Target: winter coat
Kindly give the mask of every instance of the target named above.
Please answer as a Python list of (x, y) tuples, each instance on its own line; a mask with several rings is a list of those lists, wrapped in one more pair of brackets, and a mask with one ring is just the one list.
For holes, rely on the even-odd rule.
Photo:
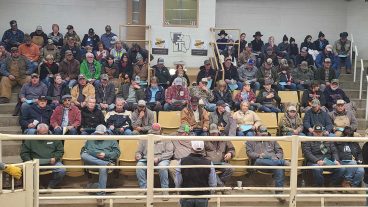
[(60, 52), (62, 61), (65, 57), (65, 53), (67, 50), (71, 50), (72, 53), (74, 58), (75, 59), (79, 61), (83, 60), (82, 59), (82, 50), (77, 46), (70, 47), (69, 45), (65, 45), (61, 48)]
[(235, 149), (231, 141), (205, 141), (204, 143), (204, 147), (206, 155), (205, 158), (215, 163), (225, 162), (224, 157), (227, 153), (230, 153), (232, 159), (235, 155)]
[(43, 80), (50, 74), (54, 75), (57, 74), (59, 69), (58, 68), (58, 64), (55, 62), (52, 63), (54, 64), (49, 65), (46, 63), (41, 64), (39, 73), (40, 77), (39, 76), (40, 80)]
[[(235, 80), (236, 82), (240, 82), (240, 80), (238, 72), (236, 67), (232, 64), (231, 65), (229, 69), (226, 69), (224, 65), (224, 69), (225, 71), (224, 73), (225, 77), (224, 80)], [(217, 80), (222, 80), (222, 71), (219, 71)]]
[(111, 111), (106, 114), (105, 119), (107, 127), (108, 129), (110, 126), (114, 126), (115, 129), (119, 128), (130, 129), (132, 130), (132, 122), (129, 115), (125, 112), (127, 111), (121, 112)]
[(210, 113), (209, 118), (209, 125), (213, 124), (213, 123), (217, 125), (218, 126), (224, 127), (224, 134), (227, 136), (236, 136), (236, 126), (234, 127), (235, 123), (236, 124), (234, 120), (231, 115), (231, 113), (226, 111), (222, 113), (222, 118), (225, 123), (225, 125), (222, 125), (224, 124), (219, 122), (221, 122), (220, 118), (220, 114), (219, 114), (216, 109), (215, 111)]
[(87, 140), (84, 146), (81, 150), (81, 154), (86, 153), (96, 158), (99, 153), (104, 152), (106, 156), (102, 160), (107, 161), (115, 163), (119, 157), (121, 153), (120, 151), (118, 142), (115, 140)]
[[(59, 63), (61, 61), (60, 52), (58, 48), (56, 47), (58, 46), (52, 45), (47, 45), (41, 49), (40, 56), (41, 61), (45, 61), (45, 60), (47, 56), (48, 55), (52, 55), (54, 59), (55, 62)], [(49, 48), (50, 47), (52, 48)]]
[[(81, 111), (76, 106), (72, 106), (69, 108), (68, 117), (68, 126), (72, 126), (77, 129), (81, 124)], [(56, 128), (57, 126), (61, 126), (63, 118), (64, 111), (65, 107), (62, 105), (58, 105), (60, 106), (57, 106), (51, 116), (51, 118), (50, 123), (53, 128)]]
[[(95, 89), (93, 85), (89, 83), (87, 83), (82, 89), (82, 93), (83, 97), (84, 97), (82, 101), (84, 101), (87, 97), (91, 97), (95, 98)], [(78, 101), (80, 89), (81, 86), (78, 84), (74, 86), (71, 91), (72, 101), (72, 103), (80, 102), (80, 100)]]
[(320, 102), (321, 106), (325, 106), (326, 105), (326, 101), (324, 93), (321, 91), (319, 90), (315, 93), (311, 91), (313, 90), (308, 89), (304, 91), (303, 94), (301, 102), (301, 106), (306, 107), (310, 106), (312, 100), (314, 99), (318, 99)]
[[(250, 102), (256, 102), (256, 97), (253, 91), (251, 89), (247, 94), (247, 101)], [(235, 95), (234, 101), (238, 103), (242, 103), (241, 102), (246, 100), (243, 99), (242, 92), (241, 90), (240, 92)]]
[(141, 81), (147, 81), (148, 77), (148, 66), (149, 65), (145, 64), (141, 66), (140, 66), (136, 64), (134, 65), (133, 66), (133, 74), (132, 79), (134, 80), (137, 75), (139, 77)]
[(44, 123), (48, 125), (50, 125), (50, 120), (52, 113), (53, 113), (51, 108), (48, 106), (42, 109), (36, 104), (32, 104), (29, 108), (28, 110), (22, 111), (22, 116), (20, 116), (19, 121), (19, 123), (21, 127), (23, 130), (27, 129), (29, 124), (36, 120), (40, 123)]
[(261, 119), (259, 117), (256, 113), (250, 110), (244, 113), (243, 111), (239, 110), (233, 114), (233, 119), (235, 120), (238, 127), (241, 125), (253, 125), (257, 128), (262, 125)]
[(335, 128), (336, 127), (343, 128), (347, 126), (351, 127), (354, 131), (355, 130), (358, 128), (358, 122), (353, 112), (349, 111), (345, 111), (340, 113), (338, 113), (335, 108), (333, 111), (329, 113), (330, 116), (333, 124)]
[[(324, 84), (326, 83), (325, 78), (325, 70), (324, 68), (320, 68), (315, 71), (315, 79), (317, 82), (318, 80), (320, 84)], [(331, 82), (333, 78), (334, 80), (336, 77), (335, 70), (331, 68), (329, 70), (329, 74), (328, 81)]]
[(114, 84), (110, 82), (110, 84), (109, 82), (105, 88), (104, 88), (102, 84), (102, 83), (98, 85), (95, 89), (96, 97), (96, 104), (105, 103), (109, 105), (115, 102), (115, 88)]
[(30, 36), (32, 40), (32, 42), (40, 47), (42, 47), (46, 45), (48, 41), (48, 39), (47, 35), (43, 32), (41, 34), (37, 34), (37, 32), (33, 32), (29, 34), (31, 35)]
[(97, 43), (101, 41), (100, 40), (99, 36), (95, 34), (91, 37), (87, 34), (85, 34), (81, 43), (81, 45), (82, 47), (91, 46), (93, 47), (93, 50), (97, 50), (98, 49), (97, 44)]
[(325, 112), (321, 110), (317, 111), (319, 112), (314, 112), (312, 108), (305, 113), (305, 114), (303, 122), (305, 133), (307, 133), (309, 128), (313, 128), (314, 126), (318, 124), (326, 128), (325, 129), (325, 130), (332, 133), (333, 127), (330, 116)]
[[(313, 44), (313, 48), (314, 50), (323, 51), (328, 44), (329, 44), (329, 41), (326, 39), (325, 39), (322, 41), (321, 41), (318, 39), (314, 41)], [(322, 43), (322, 46), (319, 44)]]
[[(162, 86), (158, 86), (158, 90), (155, 95), (155, 99), (157, 103), (158, 100), (161, 104), (162, 106), (165, 102), (165, 91), (163, 87)], [(152, 97), (152, 92), (149, 86), (145, 91), (146, 102), (149, 103)]]
[(64, 60), (60, 62), (59, 67), (59, 72), (61, 75), (63, 80), (65, 80), (67, 76), (68, 77), (71, 79), (77, 80), (80, 73), (80, 63), (78, 60), (74, 59), (70, 61), (69, 61), (65, 59)]
[(308, 64), (308, 66), (313, 66), (315, 65), (314, 62), (313, 56), (311, 54), (307, 54), (307, 55), (308, 56), (304, 57), (300, 54), (296, 56), (296, 65), (300, 65), (302, 61), (306, 61)]
[(168, 68), (164, 66), (164, 67), (160, 69), (156, 66), (158, 65), (155, 65), (151, 68), (153, 68), (155, 76), (156, 76), (158, 80), (158, 84), (164, 85), (168, 85), (170, 82), (171, 77), (169, 72)]
[(34, 99), (38, 99), (40, 95), (41, 96), (46, 96), (48, 88), (47, 87), (43, 82), (40, 82), (36, 85), (31, 85), (33, 84), (29, 82), (29, 83), (24, 84), (21, 89), (19, 94), (19, 98)]
[(35, 159), (39, 159), (40, 163), (40, 165), (51, 165), (50, 160), (51, 158), (55, 158), (56, 162), (61, 162), (64, 152), (64, 148), (61, 140), (25, 140), (21, 147), (21, 149), (20, 156), (23, 162), (30, 161)]
[(189, 91), (187, 87), (180, 86), (180, 87), (178, 90), (175, 85), (171, 85), (166, 91), (165, 100), (168, 103), (169, 100), (174, 100), (174, 101), (178, 100), (183, 101), (188, 101), (190, 100)]
[(200, 81), (201, 83), (202, 78), (204, 78), (211, 77), (212, 83), (210, 87), (211, 91), (214, 88), (215, 84), (215, 77), (216, 73), (214, 69), (212, 67), (207, 71), (203, 65), (202, 67), (201, 65), (200, 70), (197, 75), (197, 83), (198, 85)]
[(303, 83), (309, 85), (313, 82), (314, 78), (314, 71), (309, 68), (305, 70), (304, 70), (299, 67), (295, 70), (293, 77), (294, 77), (294, 79), (295, 83), (300, 84), (302, 80), (303, 81), (305, 82)]
[(294, 131), (295, 130), (299, 130), (297, 131), (302, 132), (303, 128), (303, 122), (301, 118), (300, 118), (298, 114), (295, 115), (297, 116), (293, 119), (292, 119), (285, 113), (281, 120), (279, 124), (279, 129), (282, 136), (289, 135), (288, 133), (293, 133)]
[(132, 123), (132, 127), (134, 128), (139, 127), (143, 128), (141, 129), (147, 133), (151, 128), (152, 130), (152, 125), (155, 121), (154, 120), (154, 113), (150, 110), (147, 107), (145, 110), (145, 114), (143, 118), (141, 120), (139, 117), (139, 113), (138, 109), (134, 110), (131, 117)]
[(120, 75), (119, 71), (118, 64), (114, 62), (112, 65), (108, 65), (107, 61), (106, 60), (102, 66), (102, 74), (106, 74), (108, 75), (110, 80), (114, 78), (119, 78), (119, 73)]
[(209, 128), (209, 115), (207, 111), (201, 107), (198, 107), (199, 113), (199, 118), (200, 122), (197, 123), (194, 116), (193, 110), (187, 107), (185, 107), (181, 112), (181, 124), (187, 124), (191, 127), (194, 128), (198, 128), (203, 129), (205, 126), (208, 130)]
[[(258, 69), (256, 77), (258, 82), (262, 85), (264, 85), (265, 77), (265, 69), (262, 65), (259, 70)], [(274, 82), (274, 84), (277, 84), (279, 81), (279, 76), (276, 69), (275, 68), (271, 68), (271, 73), (270, 71), (271, 77), (270, 77)]]
[(251, 70), (247, 69), (245, 65), (243, 65), (238, 68), (239, 77), (240, 81), (253, 81), (253, 82), (257, 81), (256, 74), (257, 76), (258, 68), (254, 66), (253, 67)]
[(221, 92), (217, 89), (215, 89), (212, 91), (214, 99), (212, 101), (213, 103), (217, 103), (218, 101), (222, 100), (229, 105), (229, 106), (231, 109), (234, 104), (233, 99), (232, 101), (232, 96), (231, 92), (227, 89), (226, 88), (225, 92)]
[(50, 104), (52, 100), (56, 100), (60, 101), (62, 96), (68, 94), (70, 94), (70, 90), (67, 84), (66, 83), (62, 83), (60, 87), (60, 93), (59, 95), (55, 94), (55, 87), (54, 83), (53, 84), (52, 82), (48, 88), (47, 95), (48, 99), (50, 102)]
[(277, 159), (282, 160), (284, 155), (283, 156), (283, 151), (279, 144), (275, 141), (247, 141), (246, 144), (246, 151), (247, 155), (252, 161), (253, 163), (256, 159), (260, 158), (260, 154), (264, 153), (266, 155), (270, 156), (270, 159)]
[(82, 108), (81, 113), (81, 120), (82, 120), (81, 124), (81, 128), (86, 129), (90, 128), (93, 129), (97, 127), (97, 126), (101, 124), (105, 125), (104, 115), (103, 115), (102, 111), (97, 108), (97, 106), (91, 111), (86, 107)]
[(255, 39), (251, 41), (252, 48), (253, 52), (258, 53), (256, 52), (261, 52), (264, 45), (264, 42), (261, 40), (259, 40)]
[[(278, 95), (277, 91), (271, 88), (270, 91), (266, 91), (265, 89), (261, 89), (256, 99), (257, 99), (256, 102), (266, 106), (272, 105), (277, 107), (279, 106), (281, 102), (281, 98)], [(273, 98), (265, 98), (271, 93), (275, 94)]]
[(331, 52), (330, 54), (330, 52), (326, 55), (324, 51), (321, 52), (317, 55), (315, 60), (315, 64), (317, 68), (323, 68), (323, 63), (326, 58), (330, 58), (331, 60), (331, 68), (336, 69), (337, 69), (338, 65), (338, 61), (339, 61), (337, 56), (336, 56)]
[[(159, 162), (163, 161), (164, 160), (171, 160), (171, 159), (173, 155), (174, 148), (172, 142), (170, 141), (155, 141), (154, 146), (154, 158), (157, 158)], [(142, 155), (140, 156), (144, 159), (147, 159), (147, 141), (145, 140), (140, 140), (139, 143), (137, 151), (136, 150), (136, 155)]]
[(362, 152), (362, 150), (359, 144), (360, 143), (352, 142), (335, 142), (335, 145), (338, 153), (339, 159), (340, 161), (347, 160), (363, 161)]
[[(334, 43), (333, 50), (335, 54), (342, 55), (348, 55), (349, 57), (350, 53), (351, 47), (351, 42), (350, 40), (346, 40), (345, 44), (342, 43), (340, 39), (338, 40)], [(344, 51), (343, 48), (343, 44), (344, 46)]]
[(80, 66), (80, 74), (84, 74), (87, 80), (94, 79), (98, 80), (100, 79), (101, 71), (101, 67), (102, 69), (101, 63), (96, 60), (93, 60), (93, 63), (95, 70), (94, 74), (93, 72), (92, 74), (89, 68), (89, 62), (88, 64), (86, 60), (83, 60)]
[[(24, 56), (21, 55), (17, 58), (12, 58), (11, 56), (3, 60), (1, 63), (0, 75), (5, 76), (13, 75), (14, 76), (18, 78), (18, 77), (22, 79), (26, 78), (26, 76), (31, 74), (32, 73), (31, 69), (32, 70), (31, 62)], [(13, 66), (18, 69), (18, 74), (12, 74), (11, 71), (11, 67), (13, 67)]]
[(332, 90), (331, 87), (326, 87), (325, 91), (324, 89), (324, 94), (326, 98), (326, 106), (330, 111), (333, 109), (333, 105), (335, 105), (337, 100), (342, 99), (347, 103), (350, 103), (350, 99), (349, 98), (341, 88), (337, 88), (336, 90)]
[[(318, 160), (322, 160), (322, 161), (326, 158), (332, 161), (338, 161), (339, 159), (338, 153), (334, 143), (332, 142), (328, 142), (315, 141), (311, 142), (302, 142), (302, 148), (304, 156), (308, 164), (316, 164)], [(327, 149), (327, 153), (323, 154), (320, 147), (321, 147), (322, 142), (326, 149)]]
[[(129, 84), (122, 84), (120, 88), (119, 89), (118, 95), (116, 96), (120, 96), (122, 97), (126, 100), (128, 99), (129, 93), (129, 89), (131, 85)], [(135, 94), (137, 102), (140, 100), (145, 100), (145, 94), (143, 89), (141, 88), (137, 89), (135, 89)]]

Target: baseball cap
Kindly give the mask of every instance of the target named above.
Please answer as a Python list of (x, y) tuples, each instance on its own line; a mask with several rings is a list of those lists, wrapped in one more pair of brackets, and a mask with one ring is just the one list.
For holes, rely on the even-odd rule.
[(318, 124), (316, 124), (316, 126), (315, 124), (313, 128), (314, 130), (315, 131), (323, 131), (323, 126), (322, 126)]
[(91, 27), (88, 31), (89, 34), (93, 34), (94, 33), (94, 29), (92, 28)]
[(162, 58), (158, 58), (158, 59), (157, 63), (160, 64), (164, 64), (164, 59)]
[(157, 135), (161, 134), (161, 127), (159, 123), (154, 123), (153, 125), (152, 123), (152, 128), (147, 132), (150, 134), (157, 134)]
[(42, 29), (43, 31), (42, 26), (37, 26), (36, 29), (38, 31), (42, 31)]
[(213, 122), (210, 126), (209, 133), (219, 133), (218, 126), (214, 123)]
[(331, 83), (337, 83), (338, 85), (339, 81), (338, 79), (333, 79), (332, 78)]
[(332, 50), (332, 45), (328, 45), (325, 47), (327, 51), (331, 52)]
[(307, 52), (308, 50), (308, 48), (306, 47), (302, 47), (301, 50), (301, 52)]
[(40, 76), (36, 73), (32, 73), (31, 76), (31, 78), (35, 77), (39, 77)]
[(192, 97), (191, 99), (191, 103), (194, 104), (199, 104), (199, 98), (195, 97)]
[(14, 52), (18, 51), (18, 47), (11, 47), (11, 52)]
[(101, 124), (97, 126), (95, 132), (97, 134), (104, 134), (105, 133), (107, 129), (105, 128), (107, 127)]
[(85, 75), (84, 74), (80, 74), (79, 76), (78, 74), (78, 80), (83, 79), (85, 79)]
[(271, 58), (269, 58), (266, 60), (266, 64), (271, 65), (272, 65), (273, 62)]
[(217, 100), (216, 106), (221, 106), (225, 107), (226, 105), (226, 104), (223, 100), (219, 100), (218, 102)]
[(244, 85), (251, 85), (251, 82), (247, 80), (248, 81), (244, 81)]
[(197, 152), (199, 152), (203, 150), (204, 148), (204, 142), (202, 141), (191, 141), (191, 145), (193, 150)]
[(323, 61), (326, 62), (330, 62), (331, 64), (331, 59), (330, 58), (327, 58)]
[(71, 50), (66, 50), (65, 53), (65, 55), (72, 55), (73, 54)]
[(38, 97), (38, 100), (48, 100), (46, 96), (42, 95)]
[(313, 107), (317, 107), (315, 106), (320, 105), (320, 101), (317, 99), (313, 99), (311, 103), (312, 108)]
[(254, 64), (254, 60), (252, 59), (248, 59), (247, 64), (252, 65)]
[(288, 107), (288, 111), (296, 111), (296, 107), (293, 105), (292, 105)]
[(205, 60), (204, 63), (204, 65), (206, 65), (210, 64), (210, 61), (209, 60)]
[(73, 97), (71, 95), (67, 94), (65, 95), (63, 95), (61, 99), (63, 101), (68, 98), (70, 99)]
[(345, 104), (345, 101), (342, 99), (340, 99), (336, 101), (337, 106), (338, 105), (343, 104)]
[(102, 74), (100, 77), (101, 80), (109, 80), (109, 78), (107, 74)]
[(182, 78), (177, 77), (177, 78), (174, 79), (173, 84), (176, 85), (180, 85), (180, 87), (183, 83), (183, 82)]
[(177, 131), (178, 132), (183, 133), (186, 132), (184, 133), (189, 133), (190, 132), (190, 128), (188, 124), (181, 124)]
[(203, 78), (202, 77), (201, 82), (206, 82), (207, 84), (208, 80), (207, 78)]
[(138, 102), (138, 106), (146, 106), (146, 101), (142, 100), (139, 100)]
[(52, 39), (48, 39), (48, 44), (53, 44), (53, 40)]
[(66, 29), (70, 30), (68, 29), (73, 29), (75, 28), (71, 25), (68, 25)]

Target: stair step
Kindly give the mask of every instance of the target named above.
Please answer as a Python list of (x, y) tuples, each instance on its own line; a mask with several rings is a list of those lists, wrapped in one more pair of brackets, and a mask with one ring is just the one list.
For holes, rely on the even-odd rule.
[(21, 163), (22, 163), (22, 160), (19, 154), (18, 155), (12, 156), (3, 156), (2, 159), (3, 162), (8, 164)]
[[(343, 91), (347, 94), (347, 95), (349, 98), (354, 99), (358, 99), (359, 97), (359, 89), (347, 89)], [(362, 92), (362, 99), (366, 99), (367, 94), (366, 89), (363, 89)]]
[(17, 116), (13, 116), (10, 114), (0, 114), (0, 127), (14, 126), (18, 126), (19, 124), (18, 119), (20, 118)]
[[(360, 85), (360, 83), (358, 82), (354, 83), (354, 82), (350, 80), (351, 81), (347, 81), (341, 82), (340, 83), (339, 89), (340, 88), (344, 90), (351, 89), (359, 89)], [(367, 88), (367, 84), (366, 82), (362, 85), (363, 87), (361, 88), (365, 89)]]
[(356, 117), (357, 118), (365, 118), (365, 110), (366, 112), (365, 108), (357, 108), (356, 115), (355, 113)]
[(368, 128), (368, 120), (367, 120), (364, 118), (357, 118), (358, 124), (358, 129), (360, 130), (364, 130)]
[(10, 103), (17, 103), (18, 99), (18, 93), (12, 93), (12, 95), (10, 99)]
[(355, 99), (357, 98), (351, 99), (350, 97), (350, 101), (355, 103), (355, 106), (358, 108), (365, 108), (366, 106), (366, 99)]
[(10, 140), (12, 141), (3, 141), (2, 144), (2, 156), (5, 157), (19, 156), (20, 154), (21, 147), (22, 141), (16, 141)]
[(13, 113), (14, 109), (15, 109), (16, 103), (4, 103), (6, 104), (1, 104), (0, 107), (0, 114), (8, 114)]
[(7, 127), (0, 127), (0, 133), (5, 134), (21, 134), (22, 130), (21, 132), (21, 127), (19, 126), (9, 126)]

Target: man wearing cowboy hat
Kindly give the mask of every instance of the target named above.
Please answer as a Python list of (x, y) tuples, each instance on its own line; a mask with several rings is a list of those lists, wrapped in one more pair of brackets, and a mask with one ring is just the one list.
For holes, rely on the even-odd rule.
[(224, 31), (226, 30), (221, 30), (219, 34), (218, 32), (218, 36), (220, 36), (220, 38), (215, 41), (218, 43), (221, 43), (219, 44), (218, 44), (218, 48), (220, 51), (219, 50), (220, 54), (222, 50), (223, 51), (226, 47), (226, 44), (223, 44), (228, 42), (228, 39), (226, 37), (229, 35)]
[(252, 47), (252, 49), (254, 53), (259, 53), (257, 54), (261, 53), (262, 49), (263, 45), (264, 47), (264, 43), (261, 39), (262, 35), (263, 36), (260, 31), (258, 31), (253, 35), (254, 39), (254, 40), (251, 41)]

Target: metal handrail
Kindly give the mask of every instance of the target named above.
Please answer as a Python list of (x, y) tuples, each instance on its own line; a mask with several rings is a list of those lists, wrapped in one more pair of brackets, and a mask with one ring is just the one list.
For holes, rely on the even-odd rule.
[(367, 84), (366, 97), (366, 110), (365, 119), (368, 120), (368, 74), (366, 77)]
[(356, 74), (357, 62), (358, 54), (358, 50), (357, 46), (354, 46), (355, 51), (354, 66), (354, 76), (353, 74), (354, 78), (353, 76), (353, 82), (356, 82)]
[(352, 62), (353, 48), (354, 42), (354, 38), (353, 34), (351, 34), (351, 38), (350, 53), (350, 62)]
[(364, 66), (363, 59), (361, 59), (361, 63), (360, 78), (360, 82), (359, 95), (359, 99), (362, 99), (362, 93), (363, 87), (362, 89), (363, 85), (363, 75), (365, 68), (364, 70)]

